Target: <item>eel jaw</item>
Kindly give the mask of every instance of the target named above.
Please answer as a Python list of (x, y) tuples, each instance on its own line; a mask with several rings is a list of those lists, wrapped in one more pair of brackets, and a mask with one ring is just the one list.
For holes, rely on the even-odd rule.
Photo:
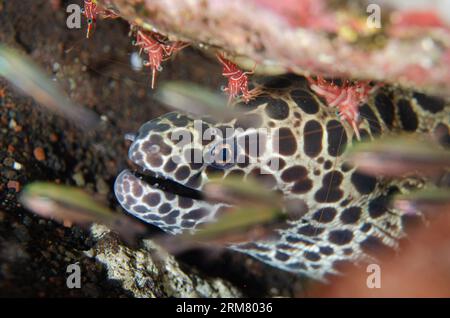
[(115, 196), (122, 207), (130, 214), (171, 234), (180, 234), (187, 231), (193, 233), (198, 225), (215, 221), (217, 212), (226, 205), (221, 203), (211, 203), (203, 200), (203, 195), (201, 191), (192, 189), (177, 182), (168, 179), (155, 176), (152, 172), (132, 171), (126, 169), (121, 172), (116, 179), (114, 186)]

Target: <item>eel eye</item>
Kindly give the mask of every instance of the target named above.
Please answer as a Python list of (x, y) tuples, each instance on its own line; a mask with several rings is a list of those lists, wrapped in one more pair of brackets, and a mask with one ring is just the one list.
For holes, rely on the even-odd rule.
[(235, 142), (230, 143), (223, 141), (213, 146), (210, 151), (211, 161), (210, 165), (215, 168), (220, 169), (226, 169), (236, 164), (237, 152), (237, 147)]

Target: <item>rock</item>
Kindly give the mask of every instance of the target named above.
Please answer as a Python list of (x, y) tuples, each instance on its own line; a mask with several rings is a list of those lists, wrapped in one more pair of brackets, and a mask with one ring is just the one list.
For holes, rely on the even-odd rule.
[(109, 186), (101, 177), (97, 177), (96, 186), (96, 188), (99, 194), (106, 195), (109, 191)]
[(9, 167), (13, 166), (14, 162), (15, 162), (13, 158), (9, 157), (7, 157), (3, 160), (3, 164), (6, 166), (10, 166)]
[(33, 152), (33, 154), (36, 160), (40, 161), (44, 161), (45, 159), (46, 158), (44, 149), (41, 147), (36, 147)]
[(99, 225), (93, 225), (90, 230), (97, 241), (92, 250), (85, 252), (85, 256), (93, 256), (106, 267), (109, 279), (120, 281), (123, 288), (129, 291), (136, 297), (242, 297), (242, 293), (229, 283), (221, 279), (202, 277), (198, 274), (181, 269), (179, 264), (174, 257), (168, 254), (150, 240), (144, 240), (142, 247), (135, 249), (130, 248), (122, 244), (106, 227)]
[(7, 184), (7, 188), (12, 189), (14, 189), (17, 194), (20, 190), (20, 183), (17, 181), (10, 180)]
[[(99, 0), (99, 4), (114, 6), (119, 15), (134, 24), (166, 34), (172, 39), (187, 41), (194, 46), (212, 52), (218, 47), (241, 58), (235, 62), (250, 70), (253, 64), (248, 58), (259, 63), (255, 72), (271, 75), (288, 71), (304, 75), (314, 74), (329, 77), (345, 77), (376, 80), (400, 84), (404, 86), (419, 88), (431, 94), (449, 97), (450, 75), (450, 45), (448, 40), (450, 22), (447, 15), (439, 14), (445, 1), (408, 0), (408, 7), (419, 4), (421, 8), (411, 13), (391, 1), (340, 1), (306, 0), (272, 1), (268, 0), (229, 1), (203, 0), (179, 1), (156, 0), (146, 1), (138, 6), (135, 0)], [(374, 4), (380, 14), (376, 18), (373, 14)]]
[(85, 180), (83, 174), (80, 172), (77, 173), (72, 176), (72, 178), (75, 182), (77, 186), (81, 187), (85, 185)]

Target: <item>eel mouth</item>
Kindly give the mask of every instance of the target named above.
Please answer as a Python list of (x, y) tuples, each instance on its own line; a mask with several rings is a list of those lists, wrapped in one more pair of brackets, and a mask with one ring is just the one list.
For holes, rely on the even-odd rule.
[(140, 167), (131, 171), (133, 175), (149, 185), (151, 187), (160, 189), (166, 192), (169, 192), (175, 195), (184, 197), (196, 200), (204, 200), (205, 197), (202, 191), (191, 188), (175, 181), (170, 179), (159, 176), (149, 170), (145, 170)]

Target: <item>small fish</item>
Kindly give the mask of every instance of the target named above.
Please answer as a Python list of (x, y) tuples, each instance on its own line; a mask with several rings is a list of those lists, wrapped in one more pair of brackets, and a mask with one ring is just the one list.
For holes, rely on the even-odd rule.
[(219, 217), (216, 222), (204, 225), (193, 235), (189, 239), (221, 244), (221, 242), (232, 243), (249, 241), (266, 238), (275, 233), (272, 229), (287, 217), (282, 211), (283, 203), (281, 197), (250, 178), (244, 182), (238, 178), (227, 178), (225, 179), (212, 179), (206, 184), (204, 189), (205, 199), (212, 202), (223, 202), (230, 205)]
[(270, 239), (275, 233), (274, 229), (279, 228), (289, 215), (282, 212), (282, 199), (276, 194), (250, 178), (244, 182), (238, 178), (216, 179), (212, 178), (204, 187), (205, 200), (212, 202), (221, 201), (228, 205), (220, 214), (216, 221), (200, 226), (194, 234), (184, 234), (177, 236), (173, 236), (162, 234), (151, 238), (172, 254), (178, 254), (191, 249), (202, 247), (214, 252), (222, 249), (231, 244), (263, 239)]
[(262, 182), (262, 184), (251, 178), (249, 178), (245, 181), (239, 178), (233, 177), (229, 177), (224, 179), (212, 177), (208, 182), (203, 190), (206, 200), (226, 203), (234, 205), (244, 205), (265, 206), (282, 209), (282, 199), (277, 193), (266, 188)]
[(97, 202), (88, 194), (79, 188), (45, 182), (34, 182), (26, 186), (22, 192), (19, 200), (26, 208), (43, 217), (57, 221), (67, 226), (76, 224), (82, 227), (87, 227), (94, 223), (99, 223), (103, 224), (119, 234), (128, 243), (134, 243), (137, 235), (143, 234), (146, 230), (145, 226), (131, 218), (119, 213), (115, 213)]
[(347, 154), (350, 161), (357, 166), (359, 171), (372, 175), (381, 175), (395, 177), (399, 177), (414, 173), (418, 173), (428, 176), (440, 176), (445, 170), (450, 168), (450, 152), (437, 146), (433, 141), (420, 140), (409, 136), (397, 136), (393, 137), (381, 138), (375, 141), (360, 143), (350, 149)]
[(34, 98), (37, 103), (53, 112), (63, 116), (80, 127), (88, 130), (94, 129), (100, 121), (99, 117), (95, 113), (88, 109), (74, 103), (66, 96), (63, 94), (61, 89), (53, 82), (48, 77), (35, 63), (16, 51), (12, 49), (0, 44), (0, 76), (4, 77), (25, 94)]
[[(395, 196), (392, 205), (396, 208), (402, 211), (406, 214), (413, 215), (417, 215), (424, 211), (430, 211), (433, 215), (437, 215), (441, 213), (450, 213), (450, 193), (449, 189), (430, 188), (413, 192), (409, 194), (404, 194)], [(427, 215), (431, 215), (428, 212)]]
[[(175, 110), (189, 113), (197, 117), (203, 117), (208, 116), (215, 121), (229, 121), (235, 118), (242, 118), (243, 112), (239, 111), (238, 109), (227, 107), (227, 101), (222, 96), (200, 86), (192, 83), (180, 81), (165, 82), (155, 95), (155, 98), (162, 103)], [(251, 122), (248, 120), (240, 125), (244, 127), (254, 127), (256, 123)]]

